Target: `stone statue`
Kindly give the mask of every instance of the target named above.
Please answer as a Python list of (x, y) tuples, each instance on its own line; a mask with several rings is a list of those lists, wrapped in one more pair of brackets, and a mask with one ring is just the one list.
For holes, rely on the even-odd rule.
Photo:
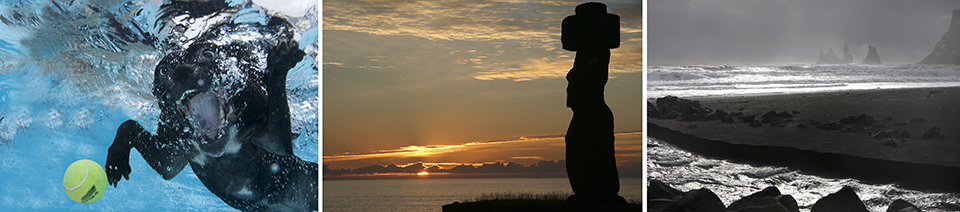
[(595, 206), (617, 204), (625, 204), (624, 199), (618, 195), (619, 189), (619, 181), (614, 152), (614, 126), (613, 113), (605, 103), (603, 93), (608, 77), (608, 67), (611, 55), (610, 49), (619, 47), (619, 15), (606, 13), (606, 5), (594, 2), (577, 5), (574, 15), (564, 18), (562, 22), (562, 34), (561, 39), (564, 50), (577, 51), (573, 67), (566, 76), (568, 82), (566, 106), (573, 110), (573, 117), (565, 137), (566, 147), (567, 172), (574, 194), (567, 200), (572, 207)]

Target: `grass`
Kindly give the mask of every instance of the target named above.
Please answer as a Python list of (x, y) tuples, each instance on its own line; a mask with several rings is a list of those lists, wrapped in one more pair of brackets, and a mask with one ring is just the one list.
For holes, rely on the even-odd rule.
[(553, 212), (568, 212), (591, 211), (641, 211), (641, 207), (639, 199), (631, 199), (626, 206), (593, 208), (583, 208), (575, 209), (568, 206), (566, 200), (572, 194), (568, 193), (555, 192), (553, 193), (542, 193), (538, 194), (528, 193), (505, 193), (483, 194), (471, 200), (466, 200), (463, 202), (456, 202), (443, 206), (443, 212), (463, 212), (486, 211), (504, 211), (508, 212), (512, 211)]

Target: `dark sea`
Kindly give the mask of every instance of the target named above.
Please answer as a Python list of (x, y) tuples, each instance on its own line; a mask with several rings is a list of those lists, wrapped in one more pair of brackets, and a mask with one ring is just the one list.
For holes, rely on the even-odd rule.
[[(522, 193), (537, 194), (572, 193), (569, 183), (567, 178), (484, 178), (428, 179), (380, 179), (358, 180), (324, 180), (322, 190), (322, 211), (376, 211), (380, 212), (393, 211), (441, 211), (443, 205), (450, 204), (454, 202), (472, 201), (484, 194)], [(638, 202), (642, 197), (641, 188), (643, 179), (635, 178), (620, 179), (621, 185), (620, 195), (630, 202)]]

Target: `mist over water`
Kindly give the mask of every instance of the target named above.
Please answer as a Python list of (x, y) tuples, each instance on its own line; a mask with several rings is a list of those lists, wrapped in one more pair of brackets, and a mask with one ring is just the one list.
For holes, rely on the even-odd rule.
[(648, 159), (648, 179), (661, 181), (681, 191), (688, 191), (705, 187), (716, 193), (724, 204), (728, 206), (735, 201), (770, 186), (775, 186), (785, 195), (791, 195), (796, 199), (802, 211), (808, 211), (815, 202), (826, 195), (836, 192), (844, 186), (852, 186), (869, 211), (885, 211), (891, 202), (897, 199), (903, 199), (926, 211), (960, 211), (960, 193), (951, 193), (920, 191), (901, 188), (894, 184), (875, 184), (847, 178), (828, 178), (807, 174), (801, 171), (783, 167), (754, 165), (714, 158), (710, 158), (689, 152), (652, 137), (648, 137), (647, 143)]
[(752, 0), (725, 0), (703, 1), (678, 0), (674, 1), (648, 1), (647, 46), (648, 63), (653, 65), (676, 64), (734, 64), (757, 63), (815, 63), (820, 51), (826, 53), (830, 47), (836, 52), (841, 52), (844, 44), (848, 44), (855, 62), (859, 62), (867, 55), (868, 45), (875, 46), (884, 63), (917, 63), (929, 54), (950, 26), (952, 11), (960, 8), (960, 2), (948, 0), (933, 0), (875, 1), (853, 0), (830, 1)]

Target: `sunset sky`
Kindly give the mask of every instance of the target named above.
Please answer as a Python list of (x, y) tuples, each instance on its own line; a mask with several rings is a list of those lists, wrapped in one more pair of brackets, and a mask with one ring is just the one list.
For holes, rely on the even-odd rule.
[[(449, 167), (461, 164), (504, 163), (514, 162), (526, 166), (545, 160), (564, 160), (563, 136), (573, 114), (565, 105), (566, 73), (572, 66), (575, 53), (562, 50), (560, 41), (561, 19), (572, 14), (579, 1), (519, 1), (515, 0), (473, 1), (447, 1), (338, 0), (322, 2), (323, 78), (323, 163), (331, 169), (353, 169), (366, 166), (395, 164), (403, 166), (418, 162)], [(642, 94), (641, 76), (642, 56), (641, 1), (606, 1), (608, 12), (621, 16), (621, 47), (612, 51), (609, 80), (605, 91), (606, 102), (614, 112), (617, 135), (618, 164), (640, 168)]]

